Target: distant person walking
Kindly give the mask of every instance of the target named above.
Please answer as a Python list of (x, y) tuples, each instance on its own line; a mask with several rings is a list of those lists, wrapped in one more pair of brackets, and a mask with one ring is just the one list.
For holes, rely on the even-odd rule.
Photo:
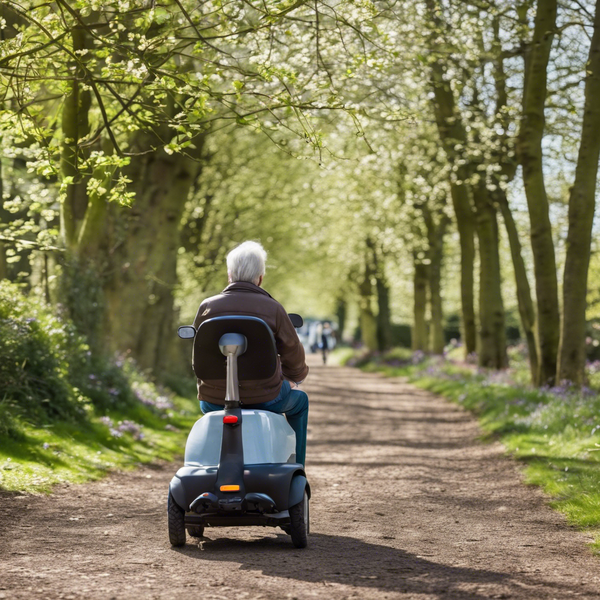
[(332, 346), (331, 339), (331, 335), (332, 331), (331, 326), (328, 322), (324, 322), (322, 327), (320, 347), (322, 351), (323, 364), (326, 364), (328, 352)]

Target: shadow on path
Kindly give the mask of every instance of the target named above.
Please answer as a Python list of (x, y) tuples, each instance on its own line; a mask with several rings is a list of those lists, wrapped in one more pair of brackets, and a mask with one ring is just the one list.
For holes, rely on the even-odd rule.
[[(560, 593), (560, 586), (525, 574), (511, 575), (498, 571), (432, 562), (425, 557), (387, 546), (368, 542), (351, 537), (311, 534), (308, 549), (298, 551), (292, 547), (289, 536), (281, 534), (276, 537), (266, 537), (250, 541), (220, 537), (201, 541), (198, 546), (189, 544), (174, 551), (196, 560), (217, 562), (240, 563), (240, 570), (254, 571), (267, 576), (313, 583), (338, 584), (413, 594), (422, 594), (476, 600), (495, 598), (542, 598)], [(208, 535), (224, 536), (224, 532), (214, 533), (212, 529)]]

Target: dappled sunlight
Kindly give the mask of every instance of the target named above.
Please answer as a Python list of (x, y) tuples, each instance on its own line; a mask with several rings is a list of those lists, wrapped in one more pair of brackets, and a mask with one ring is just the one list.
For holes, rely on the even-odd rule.
[[(0, 491), (0, 527), (10, 549), (8, 568), (0, 561), (0, 597), (95, 598), (200, 595), (208, 600), (370, 596), (375, 599), (596, 597), (600, 588), (584, 544), (600, 549), (600, 223), (596, 217), (600, 147), (600, 0), (449, 1), (155, 0), (9, 0), (0, 9)], [(162, 529), (169, 473), (176, 471), (192, 424), (227, 401), (284, 413), (296, 437), (295, 460), (304, 464), (307, 399), (309, 403), (307, 471), (314, 494), (314, 549), (286, 555), (283, 535), (211, 535), (178, 551), (169, 549)], [(217, 316), (254, 318), (265, 339), (221, 329), (201, 348), (206, 327)], [(168, 538), (175, 545), (185, 539), (182, 499), (169, 504), (178, 533)], [(218, 351), (223, 335), (234, 333), (241, 367)], [(305, 544), (304, 504), (294, 501), (289, 518)], [(250, 499), (250, 510), (274, 510), (281, 500)], [(228, 510), (246, 511), (245, 498), (231, 498)], [(237, 474), (245, 470), (237, 451)]]

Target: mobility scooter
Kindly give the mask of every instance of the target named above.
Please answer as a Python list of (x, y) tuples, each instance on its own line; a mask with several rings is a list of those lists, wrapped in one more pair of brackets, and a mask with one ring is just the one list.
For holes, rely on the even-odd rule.
[[(310, 489), (303, 466), (295, 461), (295, 435), (284, 416), (263, 410), (244, 408), (239, 395), (239, 381), (271, 378), (278, 366), (277, 351), (273, 332), (262, 319), (246, 316), (222, 316), (205, 320), (197, 330), (191, 326), (180, 327), (177, 334), (183, 339), (193, 339), (193, 369), (197, 377), (205, 381), (226, 380), (225, 410), (209, 413), (197, 421), (190, 432), (186, 445), (184, 466), (177, 471), (169, 486), (168, 507), (168, 527), (170, 543), (174, 546), (185, 545), (187, 531), (193, 537), (203, 537), (205, 527), (250, 526), (280, 527), (289, 534), (295, 547), (302, 548), (307, 546), (309, 530), (309, 509)], [(291, 314), (290, 318), (295, 327), (302, 327), (302, 317)]]

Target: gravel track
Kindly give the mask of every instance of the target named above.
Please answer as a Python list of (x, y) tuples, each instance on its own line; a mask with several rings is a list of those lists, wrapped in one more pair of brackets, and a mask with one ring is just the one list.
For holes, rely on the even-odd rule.
[(470, 599), (505, 598), (524, 599), (600, 598), (600, 562), (585, 545), (589, 538), (567, 526), (563, 518), (549, 508), (541, 491), (524, 485), (518, 465), (502, 455), (501, 445), (480, 443), (477, 423), (462, 409), (404, 382), (340, 367), (322, 367), (311, 356), (311, 373), (305, 386), (311, 401), (307, 469), (313, 492), (309, 546), (305, 551), (293, 548), (289, 536), (270, 528), (208, 529), (202, 542), (190, 538), (183, 549), (170, 548), (166, 527), (166, 498), (168, 483), (179, 464), (164, 464), (116, 474), (96, 483), (59, 487), (48, 497), (0, 493), (0, 598), (89, 599), (201, 598), (205, 600), (307, 598)]

